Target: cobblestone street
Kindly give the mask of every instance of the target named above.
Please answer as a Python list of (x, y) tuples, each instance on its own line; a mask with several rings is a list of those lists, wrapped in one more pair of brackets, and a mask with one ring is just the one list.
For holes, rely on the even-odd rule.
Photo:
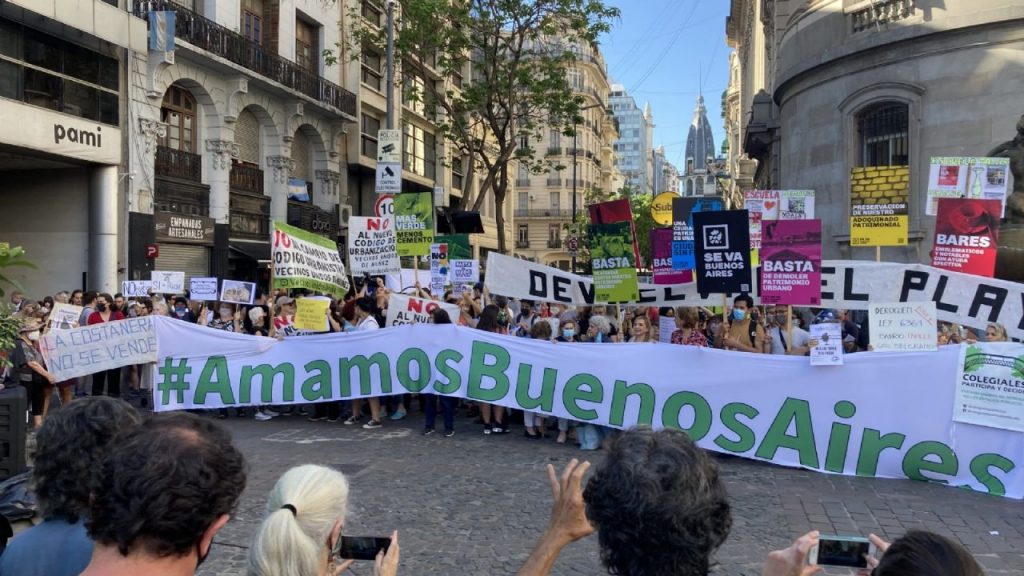
[[(385, 535), (398, 528), (402, 549), (400, 573), (408, 575), (513, 575), (547, 524), (550, 496), (543, 469), (548, 462), (560, 467), (572, 457), (586, 457), (596, 464), (603, 454), (523, 437), (521, 425), (505, 436), (484, 436), (469, 419), (459, 418), (455, 437), (420, 436), (421, 418), (416, 414), (401, 422), (386, 422), (383, 429), (370, 430), (333, 423), (311, 423), (298, 416), (280, 417), (268, 422), (234, 419), (225, 421), (250, 462), (250, 478), (238, 514), (218, 536), (213, 550), (200, 575), (244, 575), (248, 542), (263, 515), (266, 496), (280, 474), (293, 465), (316, 462), (342, 470), (351, 482), (350, 514), (344, 532), (351, 535)], [(729, 539), (718, 555), (717, 574), (756, 575), (766, 554), (810, 529), (847, 535), (874, 533), (893, 539), (912, 527), (933, 530), (959, 540), (974, 553), (990, 575), (1024, 574), (1024, 505), (1017, 501), (910, 481), (852, 478), (778, 467), (737, 458), (719, 459), (734, 511), (734, 525)], [(595, 536), (568, 547), (552, 573), (560, 575), (602, 575)], [(369, 563), (359, 563), (351, 573), (365, 576), (373, 572)], [(848, 574), (845, 570), (832, 569), (827, 574)]]

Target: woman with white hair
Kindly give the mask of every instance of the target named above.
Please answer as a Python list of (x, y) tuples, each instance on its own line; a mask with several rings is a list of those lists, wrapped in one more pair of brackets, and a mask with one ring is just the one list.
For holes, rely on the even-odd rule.
[[(248, 575), (255, 576), (335, 576), (345, 571), (352, 563), (333, 557), (333, 551), (340, 538), (347, 510), (348, 482), (341, 472), (319, 465), (302, 465), (289, 470), (277, 481), (268, 498), (267, 514), (255, 536), (249, 550)], [(396, 531), (387, 552), (378, 552), (374, 569), (374, 576), (393, 576), (397, 574), (399, 548)]]

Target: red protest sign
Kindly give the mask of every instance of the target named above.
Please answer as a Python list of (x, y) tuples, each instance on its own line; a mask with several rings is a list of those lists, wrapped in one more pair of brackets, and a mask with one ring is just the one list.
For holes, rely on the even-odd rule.
[(932, 265), (937, 268), (989, 277), (994, 275), (997, 251), (998, 229), (1002, 208), (1001, 201), (996, 199), (978, 199), (938, 198), (935, 238), (932, 254)]

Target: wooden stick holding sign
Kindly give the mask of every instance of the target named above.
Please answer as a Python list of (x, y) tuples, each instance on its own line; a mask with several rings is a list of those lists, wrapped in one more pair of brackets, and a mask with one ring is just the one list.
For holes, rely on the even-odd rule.
[(785, 349), (786, 354), (790, 354), (792, 350), (793, 344), (793, 323), (792, 319), (793, 309), (792, 305), (787, 305), (787, 317), (786, 328), (787, 334), (786, 345)]

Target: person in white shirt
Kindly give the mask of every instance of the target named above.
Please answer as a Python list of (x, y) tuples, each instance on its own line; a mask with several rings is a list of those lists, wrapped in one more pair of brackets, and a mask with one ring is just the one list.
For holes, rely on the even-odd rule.
[[(356, 331), (365, 331), (381, 329), (379, 324), (373, 313), (375, 304), (373, 298), (366, 296), (357, 299), (355, 305)], [(373, 429), (382, 427), (380, 398), (372, 397), (368, 399), (372, 418), (362, 428)], [(344, 421), (345, 425), (355, 425), (361, 420), (363, 399), (352, 399), (352, 415)]]
[(787, 331), (788, 306), (776, 306), (771, 308), (769, 312), (772, 326), (769, 331), (771, 342), (771, 355), (796, 355), (800, 356), (807, 355), (815, 343), (808, 332), (798, 327), (797, 322), (793, 319), (792, 338)]

